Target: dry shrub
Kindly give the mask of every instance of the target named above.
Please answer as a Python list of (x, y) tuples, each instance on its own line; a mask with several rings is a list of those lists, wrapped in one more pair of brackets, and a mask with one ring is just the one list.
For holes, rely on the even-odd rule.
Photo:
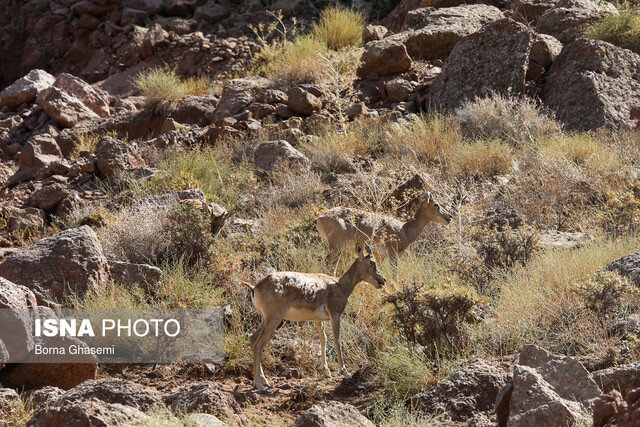
[(98, 233), (107, 257), (112, 259), (137, 263), (153, 263), (158, 264), (164, 256), (171, 248), (171, 242), (166, 232), (166, 209), (161, 209), (157, 206), (150, 204), (142, 204), (134, 208), (127, 207), (118, 212), (108, 226), (100, 229)]
[(560, 128), (557, 122), (548, 116), (546, 112), (535, 102), (531, 99), (512, 96), (506, 96), (495, 93), (488, 97), (467, 101), (453, 113), (460, 123), (465, 134), (470, 138), (493, 139), (500, 139), (514, 145), (524, 142), (533, 142), (540, 137), (558, 132)]
[(338, 6), (331, 6), (321, 12), (319, 23), (314, 24), (312, 32), (312, 36), (330, 49), (337, 50), (350, 46), (358, 46), (362, 44), (362, 34), (365, 23), (365, 18), (363, 13), (359, 11)]
[(640, 182), (636, 182), (620, 190), (606, 192), (604, 196), (604, 206), (602, 214), (602, 227), (609, 233), (616, 237), (620, 236), (624, 233), (635, 232), (638, 228), (638, 221), (640, 221)]

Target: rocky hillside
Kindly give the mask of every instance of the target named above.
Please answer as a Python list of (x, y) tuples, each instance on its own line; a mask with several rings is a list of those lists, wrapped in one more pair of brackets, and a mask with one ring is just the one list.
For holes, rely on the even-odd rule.
[[(10, 425), (467, 425), (474, 426), (577, 425), (638, 426), (640, 387), (640, 83), (640, 13), (634, 6), (589, 0), (512, 1), (384, 0), (337, 2), (320, 0), (9, 0), (1, 17), (0, 56), (0, 309), (33, 309), (43, 317), (56, 308), (224, 308), (224, 359), (223, 363), (101, 364), (4, 363), (11, 360), (47, 362), (33, 350), (47, 339), (31, 337), (33, 318), (15, 315), (16, 336), (0, 338), (0, 419)], [(315, 219), (336, 206), (364, 211), (342, 220), (368, 217), (373, 230), (368, 238), (386, 283), (379, 291), (363, 281), (354, 289), (341, 320), (347, 377), (340, 374), (333, 339), (327, 339), (330, 379), (324, 376), (317, 330), (311, 322), (284, 321), (266, 347), (262, 365), (271, 384), (266, 394), (254, 390), (250, 336), (261, 322), (247, 289), (276, 270), (343, 275), (356, 258), (348, 243), (335, 263), (330, 250), (343, 250), (340, 242), (327, 246)], [(390, 240), (395, 226), (401, 243)]]

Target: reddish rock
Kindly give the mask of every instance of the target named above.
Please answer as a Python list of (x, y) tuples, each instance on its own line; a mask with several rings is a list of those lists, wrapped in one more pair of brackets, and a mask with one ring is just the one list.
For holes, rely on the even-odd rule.
[(367, 43), (361, 58), (361, 63), (357, 70), (357, 76), (363, 79), (367, 79), (386, 76), (405, 72), (411, 68), (412, 61), (408, 54), (405, 45), (400, 41), (387, 39)]
[(84, 81), (70, 74), (62, 73), (56, 79), (53, 86), (60, 88), (80, 101), (87, 107), (99, 116), (104, 118), (110, 114), (109, 107), (109, 99), (106, 93), (98, 89), (96, 89)]
[(309, 115), (319, 111), (322, 109), (322, 102), (319, 98), (302, 88), (297, 87), (292, 89), (288, 93), (288, 107), (293, 111), (300, 114)]
[(30, 71), (27, 75), (17, 80), (11, 85), (4, 89), (0, 94), (0, 103), (9, 106), (18, 106), (23, 103), (33, 101), (37, 97), (39, 93), (53, 84), (55, 79), (52, 75), (43, 70), (35, 69)]
[(92, 111), (78, 99), (74, 97), (65, 91), (57, 87), (50, 87), (40, 92), (36, 100), (37, 103), (55, 122), (64, 127), (72, 127), (86, 120), (94, 119), (100, 117)]
[(70, 189), (65, 185), (57, 183), (46, 185), (33, 193), (30, 198), (30, 204), (31, 206), (45, 210), (52, 210), (57, 206), (59, 202), (68, 197), (71, 193)]
[(103, 175), (109, 179), (117, 179), (121, 178), (122, 174), (127, 171), (133, 169), (143, 167), (144, 163), (135, 145), (124, 142), (107, 136), (102, 138), (96, 145), (97, 168)]
[(553, 8), (549, 9), (541, 15), (535, 28), (537, 33), (542, 33), (551, 35), (566, 44), (571, 42), (582, 35), (582, 30), (589, 24), (595, 22), (604, 16), (611, 14), (616, 15), (619, 13), (614, 5), (606, 1), (588, 0), (559, 0)]

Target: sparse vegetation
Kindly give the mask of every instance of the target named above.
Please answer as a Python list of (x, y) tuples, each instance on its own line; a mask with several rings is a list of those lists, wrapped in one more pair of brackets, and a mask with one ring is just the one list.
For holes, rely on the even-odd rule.
[(640, 14), (637, 9), (633, 8), (622, 9), (619, 14), (606, 16), (599, 21), (587, 28), (584, 32), (585, 37), (593, 39), (605, 41), (640, 54)]
[(499, 139), (514, 145), (534, 142), (537, 138), (559, 132), (559, 125), (539, 106), (531, 98), (521, 98), (513, 96), (504, 96), (496, 93), (490, 96), (468, 101), (455, 112), (455, 117), (460, 123), (465, 134), (472, 138), (493, 139)]

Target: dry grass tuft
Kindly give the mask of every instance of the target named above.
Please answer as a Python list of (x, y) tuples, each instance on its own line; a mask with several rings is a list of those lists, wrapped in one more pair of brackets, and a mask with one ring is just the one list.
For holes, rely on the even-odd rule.
[(339, 50), (346, 47), (353, 46), (360, 46), (362, 43), (362, 34), (365, 23), (365, 18), (363, 13), (359, 11), (338, 6), (331, 6), (321, 12), (319, 23), (314, 24), (312, 32), (313, 37), (332, 50)]
[(179, 76), (170, 68), (165, 66), (151, 69), (142, 72), (135, 78), (135, 87), (145, 96), (149, 106), (157, 110), (168, 110), (174, 102), (188, 95), (203, 95), (208, 93), (211, 82), (208, 78), (198, 77), (183, 79)]
[(298, 37), (291, 42), (287, 41), (280, 45), (271, 45), (267, 46), (255, 57), (256, 71), (269, 77), (277, 80), (281, 79), (290, 84), (307, 83), (312, 83), (318, 81), (326, 74), (327, 66), (326, 62), (322, 56), (324, 50), (326, 49), (324, 44), (316, 39), (308, 35)]

